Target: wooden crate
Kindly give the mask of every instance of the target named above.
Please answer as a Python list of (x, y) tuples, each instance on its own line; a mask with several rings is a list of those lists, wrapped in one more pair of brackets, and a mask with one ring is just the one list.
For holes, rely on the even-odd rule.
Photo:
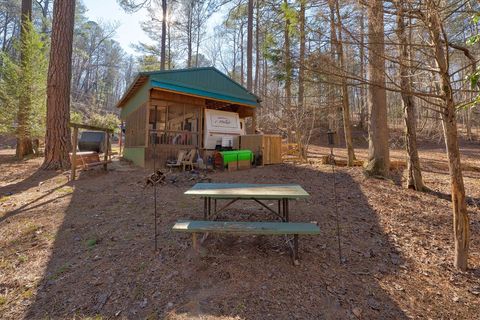
[(262, 156), (262, 165), (275, 164), (282, 163), (282, 141), (281, 136), (277, 135), (261, 135), (257, 134), (255, 135), (244, 135), (240, 136), (240, 149), (251, 150), (257, 156), (260, 152)]
[(233, 171), (249, 169), (251, 168), (251, 164), (250, 161), (246, 160), (241, 160), (234, 162), (230, 162), (228, 165), (228, 171)]

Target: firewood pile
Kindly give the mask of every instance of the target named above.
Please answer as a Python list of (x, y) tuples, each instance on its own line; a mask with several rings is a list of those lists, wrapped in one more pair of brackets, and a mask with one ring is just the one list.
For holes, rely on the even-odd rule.
[(157, 170), (157, 171), (146, 177), (146, 179), (144, 187), (145, 188), (149, 186), (154, 186), (160, 184), (166, 184), (166, 175), (161, 170)]
[(161, 185), (172, 184), (176, 184), (178, 185), (183, 183), (188, 184), (200, 182), (211, 182), (212, 180), (207, 174), (196, 171), (180, 172), (175, 174), (171, 172), (164, 172), (158, 169), (156, 172), (149, 175), (145, 178), (144, 188), (147, 188), (149, 186)]

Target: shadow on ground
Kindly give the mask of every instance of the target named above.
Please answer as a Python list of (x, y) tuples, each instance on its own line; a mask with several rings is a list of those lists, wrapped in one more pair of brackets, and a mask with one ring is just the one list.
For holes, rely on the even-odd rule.
[[(177, 185), (168, 184), (159, 188), (161, 222), (159, 242), (162, 251), (153, 252), (153, 189), (142, 189), (141, 184), (143, 171), (110, 172), (106, 180), (105, 175), (87, 174), (73, 183), (74, 191), (62, 225), (57, 233), (51, 257), (39, 286), (35, 301), (30, 306), (26, 317), (30, 319), (87, 316), (115, 317), (132, 319), (145, 318), (189, 319), (193, 318), (212, 319), (238, 318), (243, 319), (346, 319), (359, 317), (367, 319), (407, 319), (406, 315), (379, 284), (379, 280), (399, 272), (405, 261), (381, 229), (376, 215), (358, 185), (348, 174), (338, 173), (336, 177), (341, 227), (342, 250), (346, 263), (340, 266), (338, 257), (333, 196), (333, 175), (312, 168), (281, 165), (229, 173), (216, 173), (211, 176), (214, 182), (297, 183), (305, 186), (311, 197), (291, 204), (291, 221), (317, 221), (321, 229), (321, 236), (300, 237), (301, 265), (292, 266), (283, 237), (251, 236), (211, 236), (205, 241), (199, 256), (192, 254), (190, 236), (172, 233), (169, 229), (177, 219), (201, 219), (203, 207), (202, 199), (185, 197), (182, 193), (193, 184), (187, 182)], [(219, 218), (245, 220), (272, 220), (268, 213), (252, 203), (238, 203)]]

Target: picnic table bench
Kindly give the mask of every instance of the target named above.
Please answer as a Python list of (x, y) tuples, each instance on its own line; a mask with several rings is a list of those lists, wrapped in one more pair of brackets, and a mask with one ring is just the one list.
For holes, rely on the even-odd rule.
[(294, 235), (293, 244), (291, 248), (292, 257), (294, 264), (298, 264), (298, 235), (316, 235), (320, 233), (319, 227), (314, 223), (258, 222), (242, 222), (220, 221), (177, 221), (171, 230), (179, 232), (192, 233), (193, 248), (197, 251), (197, 241), (196, 237), (197, 233), (219, 233), (228, 234), (251, 235)]

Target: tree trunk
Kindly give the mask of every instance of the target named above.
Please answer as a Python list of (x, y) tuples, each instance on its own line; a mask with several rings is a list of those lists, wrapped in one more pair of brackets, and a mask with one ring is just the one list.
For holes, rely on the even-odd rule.
[(252, 0), (248, 0), (248, 6), (247, 37), (247, 89), (252, 93), (253, 85), (253, 21), (254, 1)]
[(66, 169), (70, 168), (69, 153), (71, 149), (71, 144), (69, 123), (70, 117), (70, 94), (72, 51), (75, 7), (75, 0), (63, 0), (61, 1), (55, 1), (54, 6), (51, 43), (50, 60), (48, 72), (47, 97), (47, 120), (45, 146), (45, 158), (42, 169)]
[(308, 161), (307, 148), (305, 143), (305, 135), (306, 128), (303, 128), (303, 121), (302, 117), (305, 112), (304, 97), (305, 65), (306, 38), (305, 27), (305, 17), (306, 5), (305, 0), (299, 0), (300, 4), (300, 8), (298, 17), (299, 21), (299, 40), (300, 44), (299, 48), (298, 71), (298, 85), (297, 108), (300, 115), (295, 117), (296, 127), (296, 138), (301, 157), (304, 161)]
[(166, 60), (166, 48), (167, 28), (167, 0), (162, 0), (162, 26), (161, 45), (160, 70), (165, 70)]
[(260, 4), (260, 0), (256, 0), (256, 4), (255, 2), (256, 8), (256, 15), (255, 20), (256, 18), (255, 43), (255, 56), (256, 54), (255, 63), (255, 68), (254, 87), (254, 93), (258, 95), (259, 91), (259, 86), (260, 64), (260, 41), (259, 37), (260, 31), (260, 15), (259, 10)]
[(244, 27), (244, 23), (242, 22), (240, 26), (239, 40), (240, 54), (240, 83), (243, 87), (244, 85), (245, 78), (244, 73)]
[(22, 0), (21, 11), (20, 57), (21, 61), (21, 74), (20, 78), (25, 86), (25, 92), (22, 92), (19, 101), (19, 105), (17, 119), (18, 126), (17, 127), (17, 134), (16, 157), (21, 160), (26, 156), (33, 153), (32, 139), (30, 129), (31, 124), (29, 119), (32, 107), (32, 103), (30, 98), (28, 86), (29, 84), (29, 80), (26, 75), (29, 71), (28, 69), (33, 67), (29, 61), (26, 54), (28, 44), (27, 38), (29, 33), (33, 31), (30, 26), (32, 15), (32, 0)]
[[(336, 88), (335, 66), (333, 66), (332, 73), (332, 78), (331, 83), (327, 85), (328, 91), (328, 99), (330, 107), (329, 109), (328, 126), (329, 131), (334, 131), (335, 133), (339, 133), (338, 120), (338, 108), (335, 100), (337, 95)], [(330, 12), (330, 57), (333, 65), (336, 60), (336, 48), (337, 36), (335, 30), (335, 13), (334, 6), (332, 0), (328, 1)], [(338, 134), (334, 134), (334, 144), (338, 144)]]
[(192, 56), (193, 26), (193, 7), (192, 9), (193, 4), (189, 4), (189, 8), (187, 26), (187, 66), (188, 68), (192, 67)]
[(411, 56), (410, 46), (407, 39), (403, 4), (400, 0), (396, 0), (395, 4), (397, 12), (397, 27), (396, 31), (400, 45), (399, 66), (401, 95), (403, 103), (405, 127), (405, 133), (407, 157), (407, 188), (411, 188), (420, 191), (424, 191), (425, 187), (423, 183), (417, 145), (416, 131), (415, 104), (412, 94), (412, 90), (410, 66)]
[(470, 239), (469, 220), (466, 204), (465, 195), (465, 191), (460, 159), (460, 152), (458, 142), (458, 138), (456, 112), (450, 78), (448, 64), (448, 52), (443, 45), (449, 41), (443, 35), (442, 21), (436, 7), (434, 1), (427, 1), (428, 15), (427, 23), (434, 48), (435, 59), (439, 72), (442, 98), (444, 103), (444, 108), (441, 113), (448, 158), (452, 193), (454, 238), (455, 244), (455, 249), (454, 266), (463, 271), (467, 270), (468, 264), (468, 256)]
[(368, 88), (368, 106), (370, 117), (368, 128), (369, 136), (369, 149), (368, 162), (365, 170), (368, 175), (387, 177), (389, 173), (390, 158), (389, 157), (389, 138), (387, 118), (387, 108), (385, 82), (385, 60), (383, 6), (383, 1), (379, 0), (373, 0), (368, 2), (367, 12), (368, 16), (368, 50), (369, 54), (368, 67), (370, 84)]
[(305, 67), (305, 53), (306, 49), (305, 48), (306, 44), (305, 23), (305, 0), (300, 0), (299, 24), (299, 32), (300, 30), (299, 40), (300, 42), (299, 55), (298, 92), (297, 103), (299, 108), (303, 108), (304, 100), (304, 89)]
[[(287, 116), (291, 117), (292, 113), (291, 106), (291, 100), (292, 96), (291, 89), (291, 84), (292, 68), (291, 63), (290, 40), (290, 31), (289, 33), (290, 25), (290, 20), (285, 12), (284, 38), (284, 59), (285, 81), (285, 107), (287, 112)], [(287, 138), (291, 141), (292, 135), (290, 121), (284, 118), (287, 129)], [(284, 0), (285, 7), (288, 7), (288, 1)]]
[[(355, 156), (352, 139), (352, 133), (350, 115), (349, 97), (348, 92), (347, 80), (345, 76), (341, 76), (342, 92), (342, 106), (343, 118), (344, 132), (345, 142), (347, 150), (347, 166), (353, 166), (354, 164)], [(342, 25), (340, 12), (338, 0), (336, 0), (335, 3), (337, 19), (336, 27), (338, 32), (337, 50), (339, 65), (342, 73), (346, 73), (345, 56), (344, 58), (343, 46)]]
[[(359, 50), (360, 66), (360, 75), (362, 79), (366, 79), (365, 70), (365, 29), (364, 16), (363, 11), (364, 13), (363, 7), (361, 7), (362, 12), (360, 15), (360, 46)], [(368, 116), (368, 111), (367, 107), (365, 89), (365, 85), (361, 83), (360, 90), (360, 118), (359, 125), (361, 129), (367, 128)]]

